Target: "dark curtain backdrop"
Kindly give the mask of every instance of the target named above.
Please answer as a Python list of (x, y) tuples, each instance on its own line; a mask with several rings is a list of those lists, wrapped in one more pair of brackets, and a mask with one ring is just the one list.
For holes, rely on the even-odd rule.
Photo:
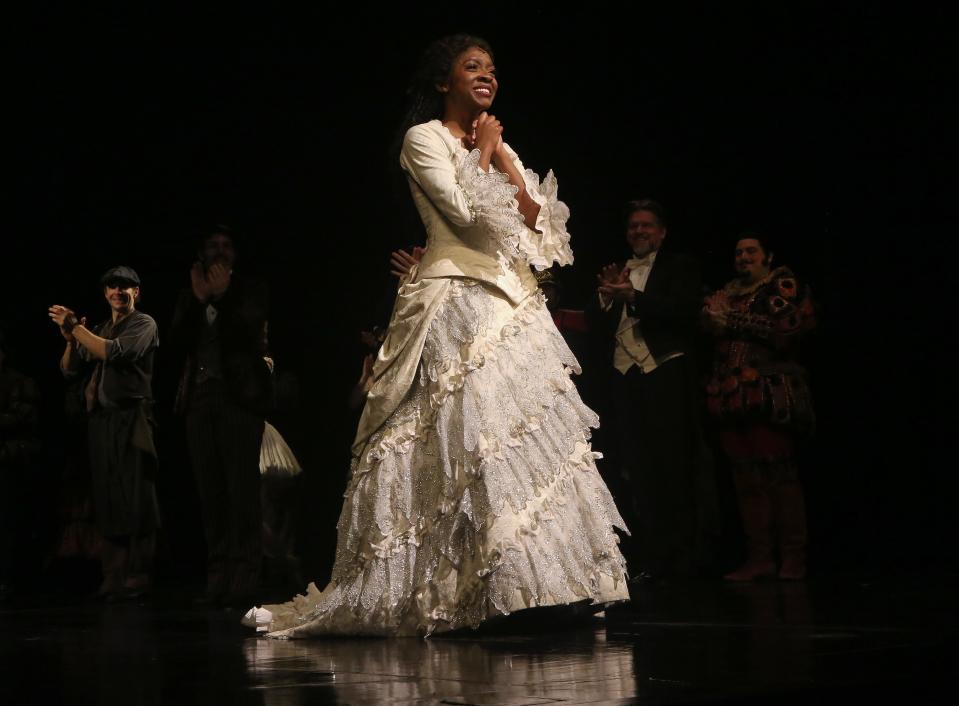
[[(807, 451), (806, 472), (815, 555), (821, 568), (887, 568), (955, 559), (952, 524), (955, 369), (951, 352), (951, 243), (954, 219), (944, 203), (956, 162), (949, 157), (956, 99), (949, 72), (945, 11), (895, 16), (864, 5), (818, 12), (785, 5), (750, 11), (664, 4), (623, 10), (510, 12), (501, 4), (466, 10), (290, 12), (272, 8), (244, 15), (198, 10), (189, 15), (40, 11), (20, 24), (7, 135), (16, 188), (4, 239), (1, 320), (13, 364), (37, 378), (44, 393), (44, 433), (49, 449), (57, 449), (64, 391), (55, 369), (62, 342), (44, 314), (50, 303), (68, 304), (95, 321), (107, 312), (96, 283), (101, 272), (118, 262), (136, 267), (143, 280), (142, 309), (167, 327), (177, 290), (186, 284), (196, 235), (214, 223), (228, 223), (241, 235), (239, 268), (265, 275), (272, 286), (271, 339), (284, 394), (275, 421), (307, 467), (301, 543), (309, 575), (322, 579), (327, 570), (355, 420), (344, 408), (347, 392), (360, 373), (359, 329), (386, 322), (392, 300), (387, 253), (423, 241), (390, 150), (402, 109), (404, 85), (421, 50), (430, 39), (459, 29), (486, 37), (495, 49), (501, 87), (495, 108), (508, 140), (540, 175), (552, 167), (570, 210), (576, 265), (563, 272), (567, 306), (584, 302), (600, 265), (625, 256), (619, 210), (626, 198), (654, 197), (671, 212), (667, 245), (700, 255), (713, 287), (730, 277), (733, 236), (747, 228), (770, 234), (779, 242), (778, 258), (813, 285), (822, 321), (806, 352), (820, 416), (819, 434)], [(170, 412), (176, 373), (161, 354), (156, 378), (162, 469), (160, 488), (167, 524), (164, 572), (191, 577), (202, 560), (197, 502), (178, 421)], [(55, 461), (43, 472), (56, 481)]]

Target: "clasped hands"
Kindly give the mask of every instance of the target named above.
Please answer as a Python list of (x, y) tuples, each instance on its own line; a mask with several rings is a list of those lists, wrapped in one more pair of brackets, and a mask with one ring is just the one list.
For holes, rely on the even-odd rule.
[(479, 116), (472, 124), (472, 132), (463, 137), (463, 142), (467, 149), (479, 149), (481, 153), (488, 154), (493, 161), (499, 166), (503, 159), (509, 160), (502, 137), (503, 127), (500, 121), (494, 116), (484, 111)]

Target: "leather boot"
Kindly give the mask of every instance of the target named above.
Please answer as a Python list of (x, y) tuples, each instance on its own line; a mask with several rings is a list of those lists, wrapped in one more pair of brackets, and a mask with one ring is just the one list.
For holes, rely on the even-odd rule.
[(797, 479), (777, 483), (772, 489), (774, 511), (778, 528), (781, 565), (778, 575), (781, 580), (803, 580), (806, 575), (806, 563), (807, 529), (803, 491)]
[(96, 599), (101, 600), (112, 601), (123, 592), (128, 560), (128, 551), (126, 546), (113, 539), (104, 537), (101, 545), (100, 556), (101, 568), (103, 579), (100, 586), (95, 595)]
[(742, 522), (747, 539), (748, 557), (746, 562), (737, 569), (725, 575), (725, 580), (737, 582), (753, 581), (759, 578), (774, 575), (776, 567), (772, 557), (772, 546), (771, 525), (772, 511), (770, 499), (757, 468), (736, 469), (734, 476)]

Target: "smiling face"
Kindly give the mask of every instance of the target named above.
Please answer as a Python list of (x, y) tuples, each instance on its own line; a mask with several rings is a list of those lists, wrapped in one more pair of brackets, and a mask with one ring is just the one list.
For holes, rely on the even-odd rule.
[(478, 47), (473, 46), (460, 53), (454, 61), (448, 81), (436, 87), (440, 92), (445, 94), (445, 101), (447, 114), (453, 109), (457, 111), (465, 111), (474, 115), (490, 109), (498, 88), (494, 65), (489, 54)]
[(659, 249), (666, 234), (666, 229), (654, 212), (643, 209), (631, 212), (627, 220), (626, 239), (636, 257), (641, 258)]
[(136, 298), (139, 294), (139, 287), (134, 286), (128, 282), (116, 281), (107, 284), (104, 288), (104, 295), (113, 312), (118, 315), (124, 315), (129, 313), (134, 310)]

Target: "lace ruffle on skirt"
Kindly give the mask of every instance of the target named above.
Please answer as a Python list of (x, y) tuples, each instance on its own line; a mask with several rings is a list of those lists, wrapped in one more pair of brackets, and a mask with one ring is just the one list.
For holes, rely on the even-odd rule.
[(417, 380), (386, 424), (371, 437), (355, 463), (338, 526), (338, 546), (332, 581), (322, 593), (313, 585), (289, 603), (265, 607), (273, 613), (270, 636), (283, 638), (330, 634), (415, 635), (479, 625), (484, 619), (526, 608), (588, 600), (600, 603), (627, 599), (623, 561), (612, 526), (625, 527), (599, 474), (589, 442), (589, 427), (599, 424), (596, 415), (582, 403), (569, 376), (579, 366), (554, 325), (539, 292), (515, 307), (494, 290), (470, 280), (454, 280), (427, 334)]

